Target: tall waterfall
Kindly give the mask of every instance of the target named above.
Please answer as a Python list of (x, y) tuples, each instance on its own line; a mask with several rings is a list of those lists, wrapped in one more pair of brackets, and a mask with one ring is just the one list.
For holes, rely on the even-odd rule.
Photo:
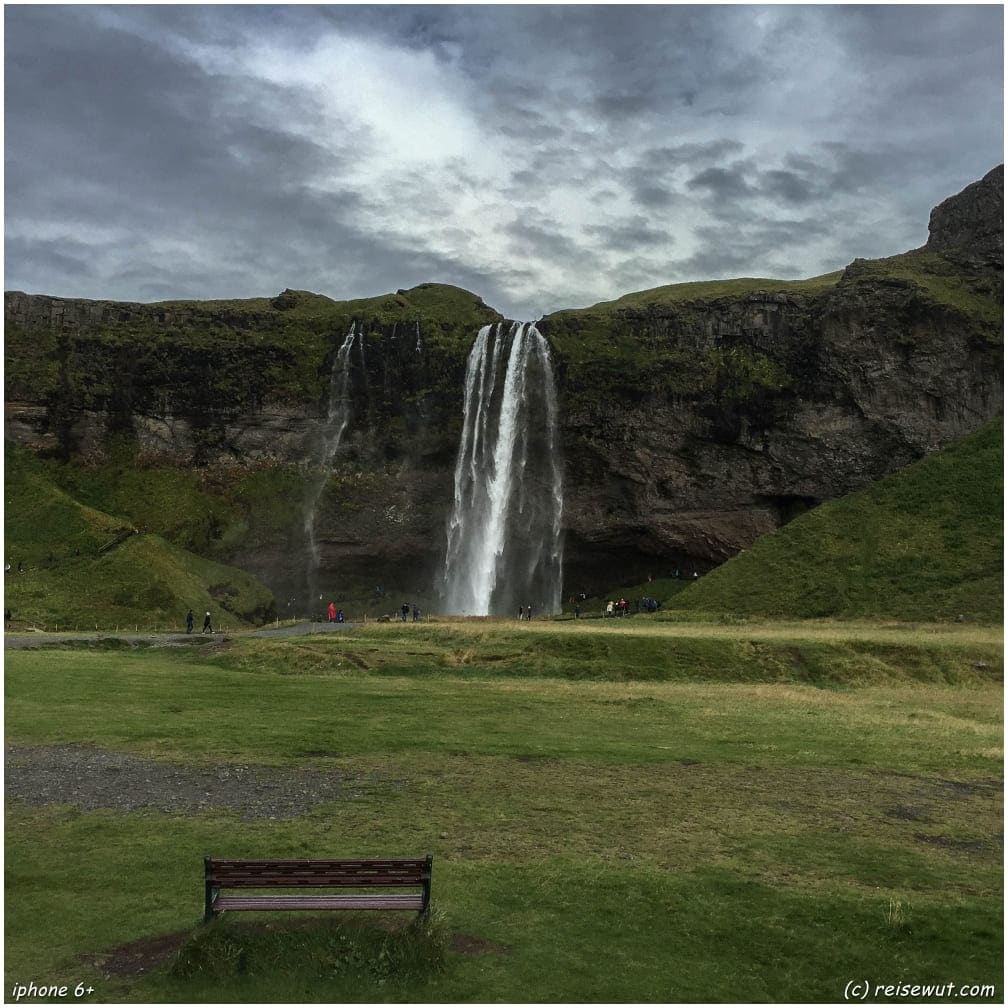
[(327, 415), (320, 429), (316, 452), (311, 461), (313, 470), (306, 497), (304, 513), (304, 530), (307, 542), (306, 577), (309, 605), (314, 607), (317, 600), (320, 553), (316, 532), (317, 510), (322, 493), (330, 474), (330, 468), (350, 418), (349, 382), (350, 354), (355, 338), (359, 340), (363, 355), (363, 333), (358, 333), (354, 322), (349, 332), (334, 358), (330, 378)]
[(454, 479), (454, 506), (448, 525), (443, 594), (445, 612), (475, 615), (514, 615), (520, 607), (532, 606), (536, 613), (560, 611), (562, 570), (562, 472), (557, 431), (557, 403), (549, 346), (537, 328), (529, 323), (501, 323), (481, 328), (468, 358), (462, 432)]

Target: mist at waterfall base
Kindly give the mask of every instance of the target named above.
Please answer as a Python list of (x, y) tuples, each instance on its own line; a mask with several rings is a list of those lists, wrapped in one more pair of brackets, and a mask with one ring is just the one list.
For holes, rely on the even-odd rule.
[(562, 467), (557, 432), (557, 402), (549, 345), (535, 326), (528, 323), (499, 323), (481, 328), (468, 358), (465, 385), (463, 427), (455, 470), (453, 509), (448, 524), (441, 607), (445, 613), (468, 615), (514, 615), (530, 606), (537, 615), (560, 612), (562, 575)]

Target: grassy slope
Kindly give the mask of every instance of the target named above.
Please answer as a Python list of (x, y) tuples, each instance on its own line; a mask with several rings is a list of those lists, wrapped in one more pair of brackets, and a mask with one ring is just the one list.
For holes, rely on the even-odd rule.
[(961, 614), (969, 621), (1000, 622), (1003, 618), (1003, 421), (999, 418), (952, 447), (930, 455), (880, 482), (844, 498), (821, 505), (767, 536), (669, 601), (674, 609), (760, 616), (839, 617), (879, 616), (915, 620), (951, 620)]
[(1001, 305), (985, 278), (966, 275), (962, 269), (940, 254), (920, 251), (914, 251), (875, 260), (858, 259), (848, 268), (808, 279), (784, 280), (769, 278), (732, 278), (673, 284), (632, 293), (582, 309), (559, 311), (556, 316), (596, 316), (612, 318), (624, 312), (669, 309), (693, 303), (713, 302), (758, 293), (814, 296), (834, 290), (848, 272), (860, 278), (871, 278), (881, 283), (898, 282), (913, 287), (930, 302), (990, 321), (1000, 318)]
[[(8, 445), (5, 454), (5, 555), (12, 568), (5, 580), (5, 607), (12, 612), (15, 626), (30, 624), (110, 628), (116, 625), (183, 628), (186, 609), (210, 610), (216, 625), (259, 623), (272, 614), (273, 597), (263, 584), (241, 571), (196, 554), (164, 538), (171, 533), (195, 538), (202, 524), (213, 524), (212, 499), (193, 492), (188, 474), (169, 469), (146, 473), (124, 469), (119, 480), (84, 469), (71, 473), (98, 506), (90, 506), (55, 484), (56, 463), (35, 458), (27, 451)], [(137, 527), (140, 533), (99, 554), (121, 531)]]
[(767, 278), (738, 278), (673, 284), (638, 292), (633, 292), (611, 301), (601, 302), (584, 310), (591, 313), (611, 313), (626, 309), (640, 309), (654, 307), (667, 307), (690, 301), (715, 300), (727, 297), (738, 297), (753, 293), (780, 293), (813, 294), (832, 289), (843, 275), (843, 271), (835, 272), (804, 280), (779, 280)]
[[(865, 627), (862, 644), (892, 636), (892, 677), (844, 677), (838, 690), (791, 682), (683, 681), (674, 670), (684, 628), (638, 623), (640, 630), (570, 623), (351, 628), (346, 636), (282, 641), (236, 639), (233, 648), (195, 653), (47, 651), (9, 655), (6, 682), (9, 744), (88, 744), (179, 764), (221, 766), (221, 779), (255, 764), (335, 773), (346, 784), (344, 797), (291, 819), (249, 819), (223, 807), (174, 812), (166, 795), (148, 809), (122, 813), (10, 802), (6, 819), (7, 987), (22, 976), (94, 983), (99, 1000), (511, 1002), (842, 1001), (846, 981), (1001, 983), (1002, 691), (971, 668), (980, 655), (1000, 665), (998, 635), (975, 646), (976, 629), (951, 628), (927, 642), (917, 632)], [(281, 917), (236, 919), (188, 947), (216, 949), (202, 971), (171, 976), (165, 966), (122, 978), (101, 967), (111, 949), (132, 941), (193, 930), (202, 907), (202, 855), (301, 857), (434, 853), (434, 901), (450, 934), (462, 936), (443, 971), (402, 975), (380, 956), (388, 934), (368, 921), (373, 936), (340, 938), (334, 922), (295, 926)], [(719, 679), (717, 648), (751, 650), (753, 629), (695, 627), (689, 634), (696, 657), (711, 643), (709, 672)], [(917, 675), (924, 653), (964, 669), (958, 685)], [(804, 649), (820, 631), (808, 626), (768, 636)], [(568, 681), (582, 651), (598, 681)], [(107, 718), (107, 696), (116, 696), (116, 718)]]

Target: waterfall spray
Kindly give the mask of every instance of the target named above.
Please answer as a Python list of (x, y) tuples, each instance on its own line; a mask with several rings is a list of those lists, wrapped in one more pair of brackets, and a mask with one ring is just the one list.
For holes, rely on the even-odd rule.
[(317, 581), (320, 562), (320, 552), (316, 534), (317, 509), (324, 488), (330, 474), (330, 468), (350, 418), (349, 384), (350, 354), (355, 338), (359, 338), (361, 353), (363, 361), (363, 333), (358, 333), (355, 322), (334, 358), (330, 378), (327, 414), (319, 432), (318, 449), (312, 461), (313, 471), (305, 502), (304, 530), (307, 542), (306, 580), (309, 604), (314, 606), (318, 586)]
[(557, 432), (557, 404), (549, 346), (537, 328), (529, 323), (498, 324), (481, 328), (467, 362), (463, 424), (454, 482), (454, 506), (448, 525), (442, 601), (447, 612), (476, 615), (513, 614), (521, 607), (533, 606), (537, 612), (559, 612), (562, 574), (562, 471)]

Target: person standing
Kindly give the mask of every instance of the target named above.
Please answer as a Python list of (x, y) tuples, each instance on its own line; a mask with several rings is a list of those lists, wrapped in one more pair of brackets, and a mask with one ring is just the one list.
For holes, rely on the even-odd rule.
[(186, 615), (186, 631), (189, 635), (193, 632), (194, 626), (194, 616), (193, 611), (190, 607)]
[(336, 608), (334, 602), (330, 601), (328, 608), (328, 614), (329, 622), (336, 622)]
[(213, 633), (212, 625), (211, 620), (211, 615), (209, 611), (206, 611), (205, 616), (202, 633)]

